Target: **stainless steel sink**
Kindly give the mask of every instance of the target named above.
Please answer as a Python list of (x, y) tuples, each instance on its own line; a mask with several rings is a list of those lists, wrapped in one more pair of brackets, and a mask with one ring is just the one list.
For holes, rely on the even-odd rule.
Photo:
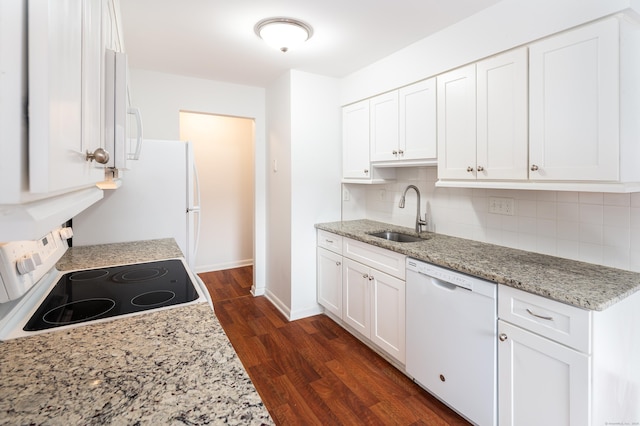
[(370, 233), (369, 235), (391, 241), (398, 242), (416, 242), (421, 241), (424, 239), (419, 237), (412, 235), (396, 232), (388, 231), (382, 231), (384, 232)]

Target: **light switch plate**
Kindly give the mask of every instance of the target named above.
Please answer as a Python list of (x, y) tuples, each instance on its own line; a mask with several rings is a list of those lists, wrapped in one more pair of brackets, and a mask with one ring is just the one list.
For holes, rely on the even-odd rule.
[(344, 187), (342, 193), (343, 191), (342, 197), (343, 201), (349, 201), (350, 199), (350, 193), (348, 189)]

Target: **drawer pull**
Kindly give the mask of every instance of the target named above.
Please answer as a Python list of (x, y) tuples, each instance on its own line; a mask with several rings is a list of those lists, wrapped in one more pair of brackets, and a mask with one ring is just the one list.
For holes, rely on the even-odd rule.
[(341, 264), (341, 262), (340, 261), (336, 261), (336, 266), (340, 266)]
[(549, 316), (544, 316), (533, 313), (528, 307), (526, 310), (530, 315), (531, 315), (538, 318), (551, 321), (552, 319), (553, 321), (553, 317)]
[(505, 341), (509, 338), (508, 337), (505, 333), (501, 333), (499, 336), (499, 340), (504, 342)]
[(330, 244), (332, 244), (335, 242), (332, 240), (326, 239), (325, 241)]

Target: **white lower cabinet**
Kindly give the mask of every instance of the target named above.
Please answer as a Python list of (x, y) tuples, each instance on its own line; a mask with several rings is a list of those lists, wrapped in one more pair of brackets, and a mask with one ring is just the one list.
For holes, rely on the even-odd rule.
[(342, 317), (342, 244), (342, 237), (322, 230), (317, 230), (317, 301), (321, 305), (329, 312), (339, 318)]
[(343, 316), (342, 315), (342, 255), (323, 248), (318, 247), (317, 252), (317, 293), (318, 303), (323, 306), (326, 310), (339, 317)]
[(499, 425), (566, 425), (577, 426), (590, 424), (591, 364), (591, 312), (505, 286), (498, 286), (498, 357)]
[(399, 269), (399, 265), (403, 264), (405, 256), (388, 250), (319, 230), (318, 235), (317, 262), (317, 271), (318, 303), (349, 331), (354, 332), (394, 359), (404, 365), (405, 361), (405, 293), (404, 268)]
[(348, 325), (393, 357), (404, 364), (405, 360), (405, 282), (395, 277), (344, 257), (343, 280), (343, 321)]
[(369, 299), (371, 306), (371, 332), (370, 337), (371, 341), (404, 365), (406, 360), (405, 347), (405, 281), (399, 279), (384, 273), (371, 269), (370, 273), (373, 277), (370, 288), (371, 294)]
[(606, 424), (637, 424), (640, 420), (640, 369), (636, 367), (640, 358), (640, 345), (636, 344), (640, 315), (639, 310), (640, 294), (636, 293), (602, 311), (585, 310), (499, 284), (498, 291), (498, 395), (499, 425), (504, 426), (541, 425), (598, 426)]
[(533, 426), (542, 425), (588, 425), (590, 386), (590, 357), (586, 355), (503, 321), (498, 321), (498, 336), (507, 336), (505, 340), (498, 345), (499, 369), (499, 425)]

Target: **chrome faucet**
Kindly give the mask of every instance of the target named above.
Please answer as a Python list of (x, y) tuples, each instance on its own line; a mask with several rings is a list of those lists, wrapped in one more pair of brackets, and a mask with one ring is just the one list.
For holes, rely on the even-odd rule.
[(400, 199), (399, 204), (399, 208), (405, 208), (405, 200), (406, 194), (409, 189), (414, 189), (417, 195), (417, 211), (415, 227), (415, 232), (420, 234), (422, 226), (427, 226), (426, 215), (424, 220), (422, 220), (420, 211), (421, 197), (419, 189), (414, 185), (408, 185), (405, 189)]

